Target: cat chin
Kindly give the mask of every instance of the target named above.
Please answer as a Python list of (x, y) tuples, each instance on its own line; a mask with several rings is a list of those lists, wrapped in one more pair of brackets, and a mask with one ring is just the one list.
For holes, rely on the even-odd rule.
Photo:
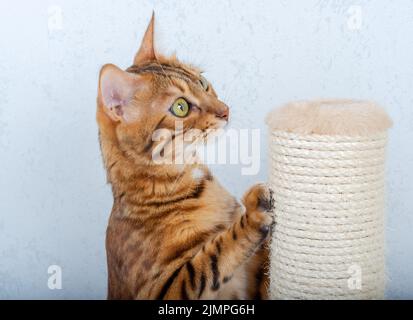
[(228, 121), (226, 120), (219, 120), (217, 124), (218, 129), (223, 129), (227, 127), (228, 123)]

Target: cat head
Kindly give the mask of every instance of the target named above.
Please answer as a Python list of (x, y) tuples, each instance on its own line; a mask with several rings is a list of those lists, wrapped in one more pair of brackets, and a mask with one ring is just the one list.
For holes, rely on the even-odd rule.
[(154, 140), (157, 131), (166, 130), (170, 132), (172, 137), (169, 149), (173, 146), (172, 140), (176, 137), (176, 133), (185, 134), (190, 130), (194, 140), (205, 139), (210, 132), (223, 127), (227, 124), (229, 115), (228, 107), (219, 100), (211, 84), (205, 79), (197, 68), (179, 61), (174, 57), (166, 57), (159, 54), (154, 47), (154, 15), (151, 20), (143, 38), (140, 48), (136, 54), (132, 66), (124, 71), (112, 64), (104, 65), (101, 70), (99, 80), (97, 118), (99, 126), (101, 139), (106, 139), (116, 144), (123, 151), (140, 158), (151, 159), (155, 147), (160, 143)]

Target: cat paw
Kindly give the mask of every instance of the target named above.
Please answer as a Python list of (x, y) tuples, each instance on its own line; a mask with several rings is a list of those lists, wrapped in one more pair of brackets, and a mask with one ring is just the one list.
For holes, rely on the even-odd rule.
[(243, 198), (243, 203), (246, 209), (246, 213), (250, 221), (259, 229), (260, 233), (266, 236), (274, 226), (274, 217), (273, 213), (274, 207), (274, 198), (273, 191), (268, 187), (264, 183), (254, 185), (249, 191), (247, 191)]

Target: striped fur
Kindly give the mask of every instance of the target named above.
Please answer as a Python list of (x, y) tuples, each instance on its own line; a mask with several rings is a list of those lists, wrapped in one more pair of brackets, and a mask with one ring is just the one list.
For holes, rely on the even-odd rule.
[[(175, 59), (154, 56), (153, 43), (153, 23), (152, 19), (133, 65), (121, 75), (128, 79), (133, 75), (133, 81), (125, 81), (121, 83), (140, 83), (130, 102), (114, 115), (113, 107), (106, 106), (102, 91), (106, 89), (99, 85), (97, 115), (101, 148), (108, 180), (112, 187), (114, 202), (107, 230), (106, 242), (108, 269), (108, 299), (266, 299), (266, 276), (268, 252), (265, 244), (273, 222), (271, 214), (272, 194), (264, 185), (255, 185), (243, 197), (244, 210), (228, 191), (223, 188), (203, 164), (188, 164), (181, 166), (170, 164), (154, 164), (151, 158), (151, 152), (158, 144), (151, 139), (153, 131), (160, 128), (173, 130), (176, 118), (167, 111), (170, 101), (183, 96), (197, 104), (197, 110), (184, 119), (184, 130), (195, 128), (202, 130), (221, 127), (225, 121), (218, 115), (228, 108), (219, 100), (211, 86), (206, 90), (199, 85), (200, 71)], [(139, 115), (132, 121), (124, 121), (121, 117), (126, 111)], [(101, 77), (113, 66), (102, 68)]]

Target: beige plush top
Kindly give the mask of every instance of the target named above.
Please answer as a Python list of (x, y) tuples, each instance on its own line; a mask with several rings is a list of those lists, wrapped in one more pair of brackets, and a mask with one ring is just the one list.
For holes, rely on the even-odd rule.
[(384, 110), (375, 103), (366, 101), (348, 100), (317, 100), (313, 101), (302, 101), (292, 102), (274, 110), (267, 115), (266, 122), (271, 130), (276, 130), (302, 134), (336, 135), (355, 136), (360, 136), (373, 134), (385, 131), (392, 125), (392, 121)]

